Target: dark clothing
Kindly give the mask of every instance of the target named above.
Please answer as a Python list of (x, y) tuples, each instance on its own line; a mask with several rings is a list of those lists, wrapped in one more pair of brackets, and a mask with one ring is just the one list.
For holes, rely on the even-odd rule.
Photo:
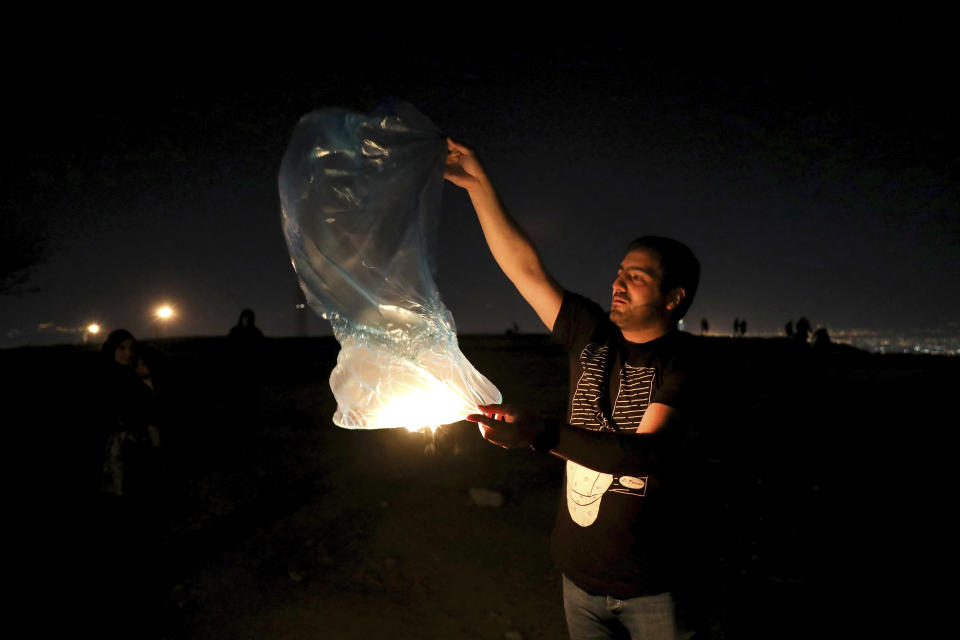
[[(675, 500), (672, 491), (673, 461), (683, 437), (683, 416), (690, 403), (690, 354), (696, 338), (674, 331), (642, 345), (628, 342), (599, 305), (566, 291), (552, 334), (568, 349), (570, 368), (569, 424), (579, 429), (604, 432), (571, 439), (562, 454), (568, 459), (561, 502), (552, 537), (552, 553), (566, 576), (585, 591), (627, 598), (670, 591)], [(634, 433), (651, 402), (666, 404), (676, 409), (681, 419), (651, 435)]]
[(100, 373), (98, 394), (100, 418), (104, 433), (131, 428), (137, 428), (145, 425), (142, 407), (141, 383), (131, 366), (127, 366), (112, 362), (104, 364)]
[(223, 379), (228, 385), (226, 392), (227, 401), (232, 413), (229, 417), (229, 422), (239, 428), (240, 432), (250, 435), (259, 428), (261, 384), (265, 339), (261, 330), (253, 325), (252, 321), (246, 326), (240, 323), (231, 329), (228, 336), (229, 351), (228, 355), (229, 373)]
[(102, 473), (101, 488), (104, 494), (140, 498), (153, 491), (158, 463), (147, 427), (158, 425), (158, 408), (154, 392), (138, 378), (131, 367), (110, 363), (105, 374), (102, 421), (105, 456)]
[(247, 387), (256, 388), (262, 365), (264, 338), (263, 333), (256, 327), (251, 325), (245, 326), (238, 324), (231, 329), (228, 335), (229, 353), (231, 371), (238, 385), (243, 388), (245, 393), (251, 391)]
[(237, 344), (252, 345), (259, 346), (264, 337), (262, 331), (258, 328), (252, 325), (244, 326), (239, 324), (231, 328), (228, 337)]

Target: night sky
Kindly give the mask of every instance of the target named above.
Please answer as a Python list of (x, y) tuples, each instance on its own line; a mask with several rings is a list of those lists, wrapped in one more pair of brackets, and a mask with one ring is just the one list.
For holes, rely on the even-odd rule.
[[(276, 172), (293, 127), (302, 114), (328, 105), (367, 111), (387, 95), (410, 102), (448, 134), (477, 149), (510, 211), (535, 240), (548, 268), (562, 285), (608, 305), (611, 283), (627, 241), (647, 233), (677, 237), (693, 247), (703, 266), (702, 285), (687, 319), (692, 330), (704, 316), (717, 331), (729, 331), (735, 316), (748, 319), (750, 331), (775, 331), (802, 315), (832, 329), (960, 328), (960, 169), (955, 66), (946, 46), (886, 43), (860, 47), (788, 47), (735, 53), (641, 54), (628, 48), (544, 46), (456, 54), (426, 48), (315, 56), (321, 61), (228, 56), (213, 50), (174, 55), (96, 50), (18, 68), (6, 79), (12, 95), (2, 195), (4, 227), (44, 232), (49, 239), (46, 261), (34, 269), (22, 295), (0, 297), (0, 346), (80, 342), (79, 328), (93, 321), (149, 338), (155, 306), (168, 301), (178, 312), (168, 335), (225, 335), (245, 306), (253, 309), (266, 336), (295, 335), (297, 286), (281, 231)], [(447, 184), (437, 255), (439, 288), (462, 333), (500, 333), (516, 322), (524, 333), (545, 330), (492, 261), (464, 192)], [(310, 334), (328, 333), (326, 322), (312, 318)]]

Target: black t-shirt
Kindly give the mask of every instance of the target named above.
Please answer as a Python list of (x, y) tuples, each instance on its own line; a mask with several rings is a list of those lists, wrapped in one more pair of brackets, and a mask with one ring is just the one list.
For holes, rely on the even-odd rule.
[[(674, 518), (670, 477), (672, 456), (682, 439), (683, 417), (691, 397), (690, 354), (695, 339), (688, 334), (672, 331), (648, 343), (628, 343), (600, 305), (566, 291), (552, 334), (568, 349), (570, 368), (570, 395), (567, 421), (575, 427), (608, 433), (620, 443), (615, 462), (588, 450), (563, 452), (568, 459), (561, 502), (550, 546), (555, 559), (569, 579), (587, 591), (625, 597), (653, 594), (669, 590)], [(654, 434), (634, 434), (647, 407), (654, 401), (676, 409), (680, 418)]]

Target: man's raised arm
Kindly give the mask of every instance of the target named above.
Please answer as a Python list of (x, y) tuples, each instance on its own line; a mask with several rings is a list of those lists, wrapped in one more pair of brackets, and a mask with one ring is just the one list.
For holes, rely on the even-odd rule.
[(488, 247), (500, 268), (534, 310), (548, 329), (552, 330), (562, 302), (563, 292), (560, 286), (545, 269), (537, 251), (529, 237), (506, 210), (473, 151), (449, 139), (445, 174), (446, 179), (467, 191), (479, 219)]

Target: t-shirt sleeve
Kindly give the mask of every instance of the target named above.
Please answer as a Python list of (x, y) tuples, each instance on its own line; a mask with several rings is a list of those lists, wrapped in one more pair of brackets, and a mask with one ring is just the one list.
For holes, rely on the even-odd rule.
[(582, 347), (606, 317), (606, 312), (596, 303), (580, 295), (565, 290), (560, 310), (554, 325), (552, 337), (569, 351)]
[(692, 346), (686, 336), (679, 336), (672, 357), (663, 365), (657, 387), (650, 402), (664, 404), (679, 410), (686, 410), (696, 394), (695, 385), (698, 379), (696, 372)]
[(687, 370), (671, 368), (663, 372), (662, 380), (660, 385), (650, 402), (665, 404), (677, 409), (683, 408), (688, 394), (689, 377)]

